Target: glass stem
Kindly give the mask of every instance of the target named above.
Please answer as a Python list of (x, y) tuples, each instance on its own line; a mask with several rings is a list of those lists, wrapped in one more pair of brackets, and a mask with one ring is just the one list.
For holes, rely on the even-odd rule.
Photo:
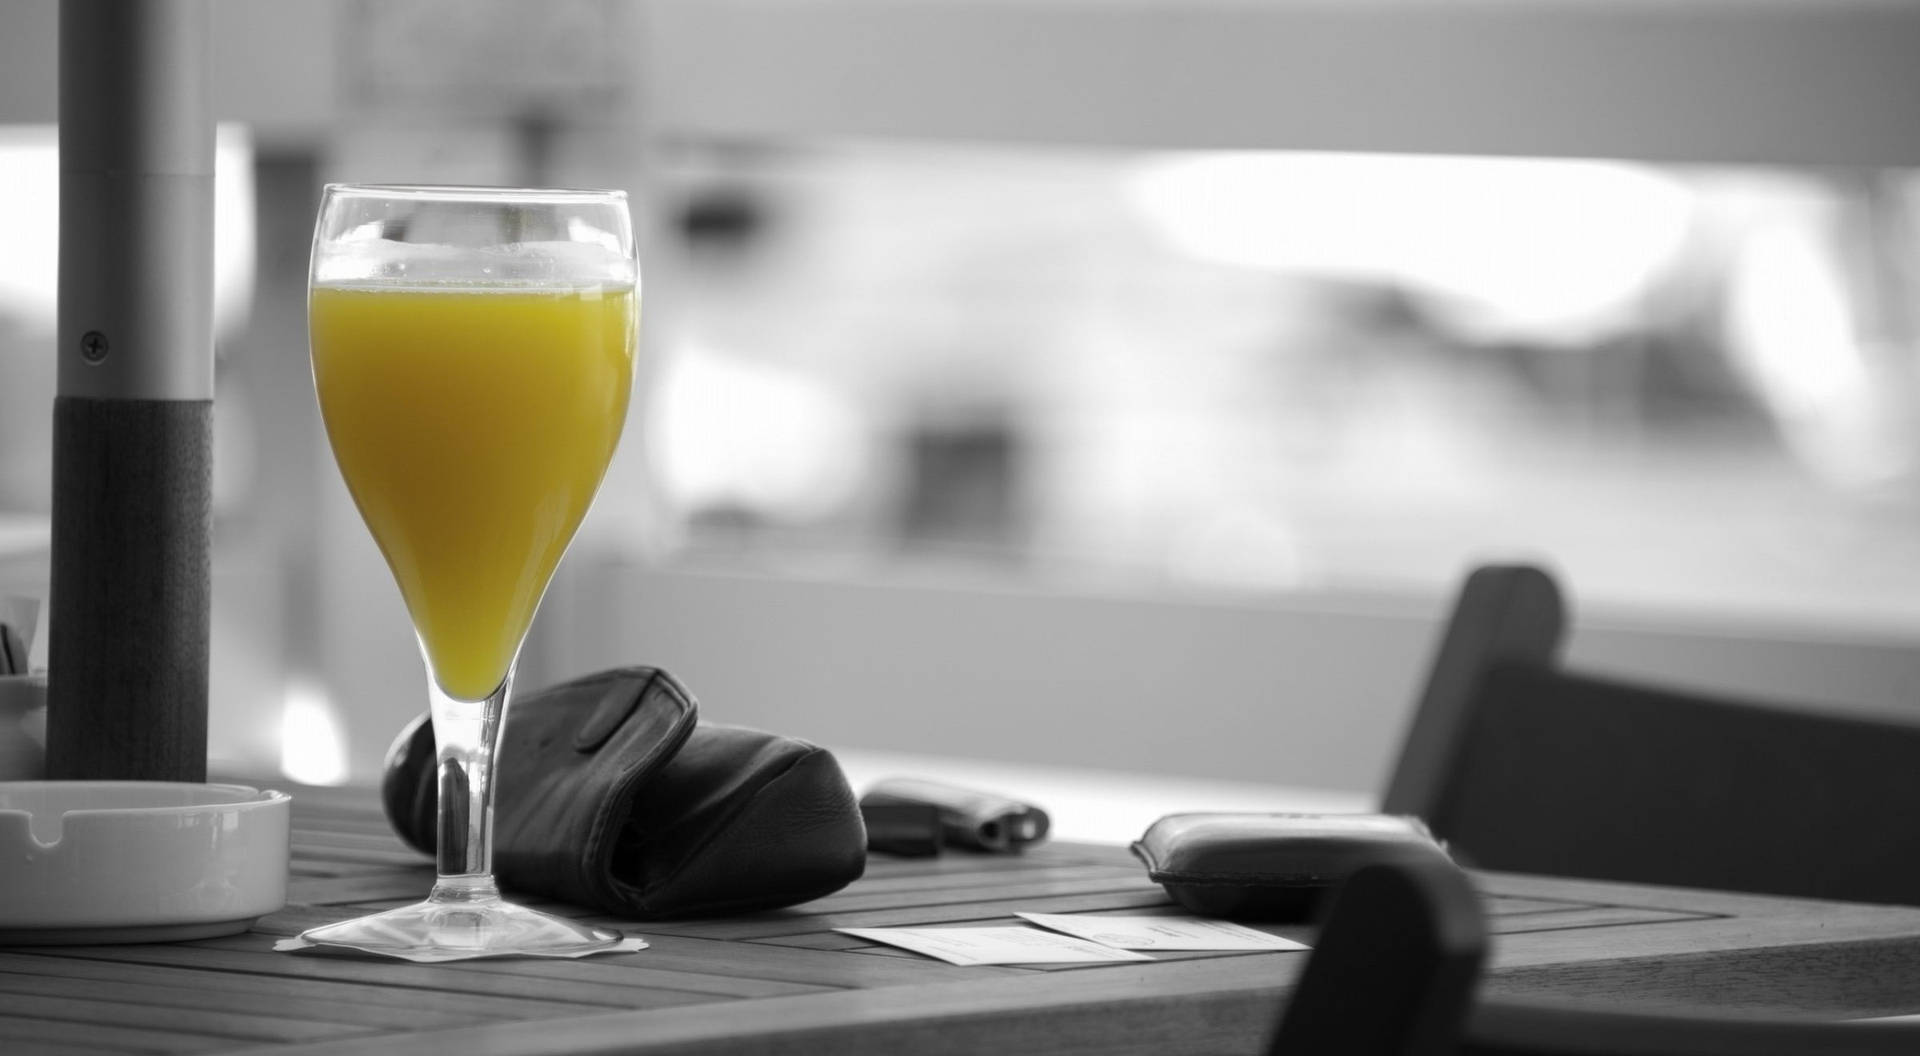
[(429, 899), (438, 902), (468, 902), (498, 897), (492, 874), (492, 837), (494, 794), (494, 760), (513, 678), (512, 666), (498, 688), (484, 700), (470, 701), (451, 697), (429, 676), (431, 714), (437, 747), (437, 881)]

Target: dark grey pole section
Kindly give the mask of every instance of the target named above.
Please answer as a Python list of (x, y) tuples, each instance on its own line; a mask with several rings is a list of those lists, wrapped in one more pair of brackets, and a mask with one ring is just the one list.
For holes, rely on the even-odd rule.
[(213, 140), (208, 79), (208, 0), (62, 0), (59, 72), (61, 196), (47, 759), (48, 777), (201, 781), (205, 779), (210, 605), (209, 546), (211, 501)]

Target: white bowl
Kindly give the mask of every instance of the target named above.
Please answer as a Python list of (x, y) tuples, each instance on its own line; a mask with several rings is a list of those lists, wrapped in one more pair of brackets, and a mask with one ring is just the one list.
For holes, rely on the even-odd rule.
[(102, 781), (23, 781), (0, 784), (0, 944), (118, 943), (185, 940), (241, 932), (260, 916), (284, 907), (288, 874), (290, 796), (238, 785)]

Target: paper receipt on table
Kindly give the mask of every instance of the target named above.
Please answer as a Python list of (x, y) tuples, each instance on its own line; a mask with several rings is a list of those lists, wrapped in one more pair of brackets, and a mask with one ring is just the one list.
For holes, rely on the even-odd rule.
[(1152, 960), (1146, 956), (1059, 933), (1025, 927), (937, 928), (839, 928), (835, 930), (865, 939), (914, 951), (962, 966), (1055, 963), (1085, 963)]
[(1096, 916), (1080, 914), (1053, 914), (1021, 912), (1018, 916), (1042, 927), (1060, 931), (1104, 945), (1131, 950), (1198, 951), (1265, 950), (1304, 950), (1310, 948), (1305, 944), (1228, 922), (1198, 918), (1167, 916)]

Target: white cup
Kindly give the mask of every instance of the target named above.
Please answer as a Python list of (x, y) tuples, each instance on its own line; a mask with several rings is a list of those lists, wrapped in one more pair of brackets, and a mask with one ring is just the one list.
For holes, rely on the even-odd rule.
[(45, 675), (0, 675), (0, 781), (22, 781), (43, 779), (44, 775), (47, 687)]

